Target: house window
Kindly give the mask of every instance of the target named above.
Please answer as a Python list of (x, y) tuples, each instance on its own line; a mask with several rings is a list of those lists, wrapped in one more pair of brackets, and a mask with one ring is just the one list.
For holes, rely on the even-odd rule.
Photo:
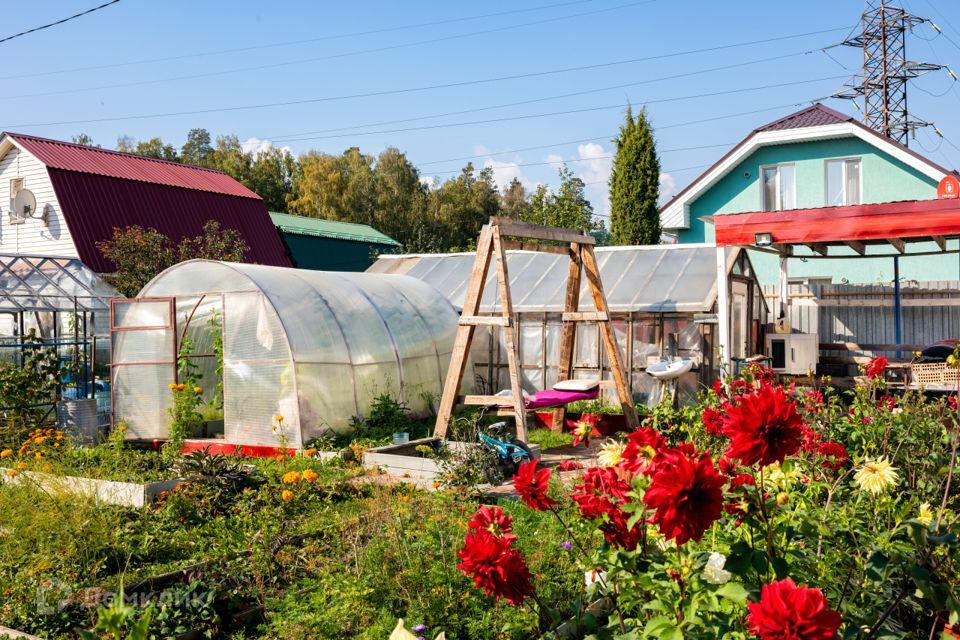
[(795, 167), (791, 164), (762, 167), (762, 202), (764, 211), (776, 211), (792, 209), (796, 208)]
[(861, 185), (860, 172), (861, 162), (859, 158), (831, 160), (825, 161), (826, 187), (825, 206), (839, 206), (861, 204)]

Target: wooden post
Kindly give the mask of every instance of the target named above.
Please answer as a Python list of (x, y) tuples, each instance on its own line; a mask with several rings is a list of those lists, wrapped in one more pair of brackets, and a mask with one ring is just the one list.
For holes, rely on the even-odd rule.
[[(435, 426), (434, 435), (440, 438), (446, 437), (450, 419), (461, 385), (476, 325), (460, 325), (457, 331), (450, 362)], [(484, 283), (489, 269), (493, 236), (491, 228), (485, 225), (482, 229), (478, 242), (477, 252), (464, 302), (463, 315), (476, 316), (479, 312)]]
[[(632, 395), (627, 385), (622, 362), (611, 324), (609, 320), (598, 322), (599, 332), (606, 351), (607, 358), (615, 383), (618, 395), (624, 414), (627, 427), (631, 430), (638, 428), (638, 419), (632, 399)], [(595, 308), (598, 313), (606, 313), (609, 319), (609, 310), (605, 296), (599, 270), (592, 246), (582, 247), (581, 257)]]
[(506, 256), (499, 226), (493, 226), (493, 247), (496, 257), (496, 268), (502, 315), (509, 323), (501, 329), (504, 336), (504, 342), (507, 353), (513, 406), (518, 440), (526, 441), (527, 436), (526, 419), (526, 412), (520, 377), (519, 355), (517, 349), (516, 328), (515, 324), (509, 321), (513, 316), (512, 300), (510, 292), (510, 284)]
[(716, 250), (717, 311), (718, 322), (717, 327), (716, 346), (718, 353), (718, 368), (722, 370), (727, 368), (731, 358), (730, 345), (730, 310), (729, 287), (727, 272), (725, 247), (718, 246)]
[[(557, 382), (571, 379), (577, 323), (566, 314), (578, 312), (581, 283), (582, 264), (581, 253), (581, 245), (577, 243), (571, 243), (569, 250), (570, 260), (568, 270), (567, 285), (563, 312), (561, 316), (562, 326)], [(561, 432), (565, 421), (566, 407), (562, 406), (554, 409), (551, 425), (551, 431)]]

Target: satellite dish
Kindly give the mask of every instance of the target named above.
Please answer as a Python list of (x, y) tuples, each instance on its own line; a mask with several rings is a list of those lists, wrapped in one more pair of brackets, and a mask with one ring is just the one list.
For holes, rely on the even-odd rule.
[(10, 212), (10, 218), (12, 223), (23, 223), (25, 220), (33, 215), (36, 209), (36, 199), (33, 193), (29, 190), (25, 189), (21, 189), (17, 193), (14, 199), (13, 211)]
[(43, 206), (41, 218), (45, 226), (49, 227), (51, 219), (53, 215), (53, 205), (48, 202)]

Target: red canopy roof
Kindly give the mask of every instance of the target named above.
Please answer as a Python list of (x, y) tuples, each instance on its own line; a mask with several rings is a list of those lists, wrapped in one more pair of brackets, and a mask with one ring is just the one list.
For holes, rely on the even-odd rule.
[(716, 215), (712, 219), (715, 229), (715, 241), (718, 246), (741, 245), (754, 245), (757, 233), (771, 233), (773, 244), (841, 244), (846, 241), (867, 242), (889, 242), (893, 240), (927, 240), (960, 235), (960, 199), (943, 199), (884, 203), (779, 211)]
[(177, 242), (185, 238), (199, 235), (207, 221), (215, 220), (224, 228), (238, 231), (250, 247), (245, 261), (276, 266), (292, 267), (283, 242), (259, 196), (223, 172), (127, 154), (18, 134), (4, 134), (11, 140), (39, 159), (47, 168), (60, 207), (82, 263), (99, 273), (114, 271), (113, 265), (103, 257), (96, 244), (112, 237), (114, 229), (136, 225), (157, 230)]

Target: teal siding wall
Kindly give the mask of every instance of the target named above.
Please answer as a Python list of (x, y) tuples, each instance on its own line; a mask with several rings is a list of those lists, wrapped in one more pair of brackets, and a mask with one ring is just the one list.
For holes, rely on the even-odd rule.
[(394, 252), (395, 246), (388, 245), (289, 233), (285, 232), (281, 234), (295, 266), (301, 269), (360, 272), (366, 270), (375, 260), (375, 255)]
[[(714, 241), (713, 226), (699, 219), (705, 216), (761, 211), (760, 167), (772, 164), (793, 163), (796, 168), (796, 203), (798, 208), (813, 208), (825, 206), (825, 174), (824, 159), (860, 157), (863, 203), (870, 203), (935, 198), (937, 182), (858, 138), (850, 138), (805, 142), (763, 147), (747, 157), (711, 188), (690, 204), (690, 229), (679, 231), (679, 243), (710, 242)], [(845, 278), (849, 282), (876, 282), (893, 280), (892, 260), (880, 259), (820, 260), (795, 258), (789, 262), (790, 276), (831, 276), (838, 282)], [(920, 280), (954, 279), (959, 276), (957, 256), (930, 256), (903, 259), (901, 263), (901, 277)], [(751, 252), (751, 257), (762, 283), (776, 283), (778, 270), (777, 256)]]

